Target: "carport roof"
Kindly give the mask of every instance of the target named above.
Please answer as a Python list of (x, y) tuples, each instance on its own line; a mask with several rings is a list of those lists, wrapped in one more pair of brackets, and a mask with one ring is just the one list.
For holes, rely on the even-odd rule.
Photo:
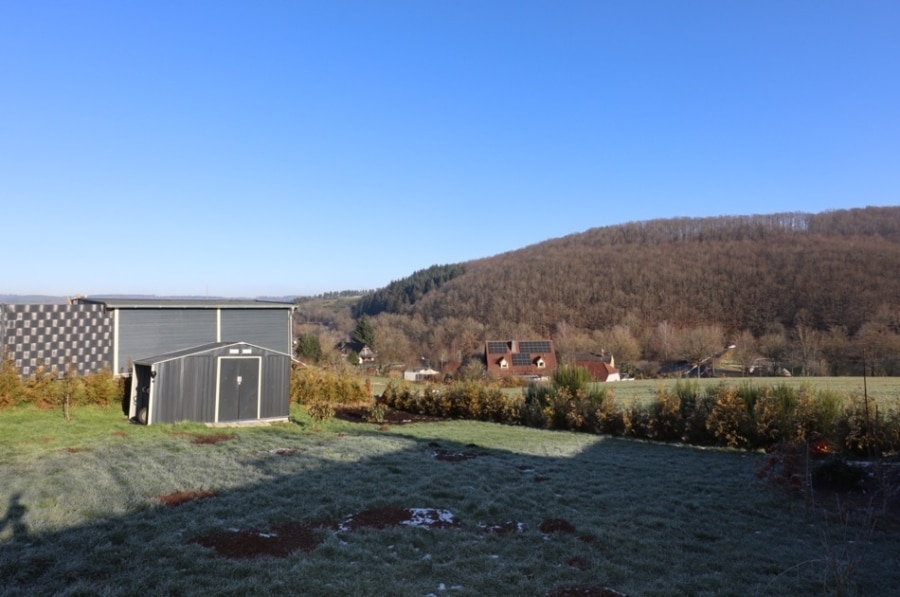
[(109, 309), (241, 309), (281, 309), (292, 308), (295, 304), (287, 302), (256, 300), (208, 299), (189, 299), (127, 298), (86, 297), (78, 299), (79, 302), (87, 304), (103, 304)]

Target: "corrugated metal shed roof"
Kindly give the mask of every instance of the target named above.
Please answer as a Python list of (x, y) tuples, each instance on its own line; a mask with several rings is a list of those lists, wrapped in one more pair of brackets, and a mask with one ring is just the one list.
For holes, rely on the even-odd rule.
[(182, 349), (159, 355), (144, 357), (135, 360), (134, 364), (146, 365), (151, 366), (155, 364), (179, 358), (190, 355), (198, 354), (231, 346), (238, 346), (254, 348), (260, 351), (271, 353), (279, 354), (290, 357), (287, 353), (283, 353), (244, 342), (214, 342), (193, 347)]
[(258, 300), (203, 299), (158, 299), (86, 297), (77, 301), (89, 304), (102, 304), (111, 309), (221, 309), (284, 309), (294, 307), (293, 303)]

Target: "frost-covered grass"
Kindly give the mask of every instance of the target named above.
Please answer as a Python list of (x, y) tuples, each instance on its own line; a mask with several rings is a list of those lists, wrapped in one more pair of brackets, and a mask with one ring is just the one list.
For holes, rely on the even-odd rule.
[[(57, 412), (25, 408), (0, 411), (0, 594), (138, 594), (479, 595), (540, 595), (563, 587), (606, 586), (631, 595), (829, 595), (836, 591), (828, 571), (827, 552), (862, 557), (851, 579), (858, 594), (890, 594), (900, 583), (900, 540), (897, 535), (859, 528), (826, 529), (820, 516), (762, 486), (753, 474), (760, 455), (691, 448), (463, 421), (386, 428), (333, 421), (314, 426), (301, 411), (294, 414), (300, 423), (261, 428), (211, 429), (196, 425), (135, 427), (115, 409), (78, 408), (69, 423)], [(323, 531), (324, 543), (309, 554), (298, 552), (286, 558), (226, 559), (190, 541), (206, 533), (231, 529), (264, 531), (283, 521), (342, 520), (358, 511), (383, 506), (441, 509), (460, 523), (456, 528), (427, 530), (414, 525), (346, 532)], [(215, 495), (174, 507), (162, 506), (156, 496), (199, 489)], [(577, 532), (545, 535), (537, 528), (545, 519), (566, 519)], [(484, 533), (482, 527), (519, 522), (522, 530), (502, 537)], [(433, 457), (439, 449), (476, 456), (457, 462), (444, 462)], [(217, 443), (195, 443), (195, 435), (233, 435)]]

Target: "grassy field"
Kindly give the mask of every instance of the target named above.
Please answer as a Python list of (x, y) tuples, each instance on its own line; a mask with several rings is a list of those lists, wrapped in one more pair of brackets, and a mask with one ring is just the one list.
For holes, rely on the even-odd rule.
[(730, 377), (728, 378), (673, 379), (624, 381), (607, 384), (598, 384), (599, 387), (607, 387), (613, 391), (616, 398), (626, 403), (633, 401), (648, 401), (653, 399), (660, 388), (673, 389), (679, 382), (695, 384), (702, 392), (720, 385), (739, 386), (745, 384), (755, 387), (775, 387), (783, 385), (796, 388), (808, 385), (815, 390), (831, 390), (842, 394), (863, 396), (864, 388), (868, 397), (883, 408), (900, 408), (900, 378), (892, 377), (872, 377), (865, 380), (861, 377), (820, 377), (808, 378), (794, 377), (790, 378), (780, 377)]
[[(0, 411), (0, 594), (135, 594), (412, 595), (542, 595), (573, 587), (608, 587), (630, 595), (835, 595), (836, 577), (858, 595), (888, 595), (900, 585), (900, 536), (862, 524), (827, 522), (822, 514), (763, 485), (753, 474), (764, 455), (699, 449), (463, 421), (384, 427), (332, 421), (316, 426), (299, 410), (294, 423), (262, 428), (209, 429), (198, 425), (131, 426), (118, 410), (83, 407), (67, 423), (60, 412), (25, 408)], [(271, 532), (272, 527), (292, 521), (340, 520), (373, 507), (438, 508), (451, 512), (458, 525), (443, 530), (400, 526), (351, 532), (322, 529), (318, 548), (277, 558), (228, 559), (193, 541), (210, 533)], [(202, 491), (214, 496), (166, 507), (159, 497), (185, 491)], [(541, 522), (565, 520), (575, 532), (541, 532)], [(491, 534), (484, 529), (509, 523), (520, 530), (508, 535)], [(440, 452), (466, 456), (454, 462), (434, 458)]]

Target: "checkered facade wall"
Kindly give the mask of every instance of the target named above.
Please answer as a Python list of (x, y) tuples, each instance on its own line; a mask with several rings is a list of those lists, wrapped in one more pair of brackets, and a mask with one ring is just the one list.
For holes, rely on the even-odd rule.
[(0, 350), (13, 360), (20, 374), (25, 377), (31, 376), (40, 365), (63, 372), (70, 362), (76, 373), (81, 375), (99, 370), (111, 363), (113, 335), (111, 317), (102, 305), (90, 304), (63, 305), (59, 304), (0, 305)]

